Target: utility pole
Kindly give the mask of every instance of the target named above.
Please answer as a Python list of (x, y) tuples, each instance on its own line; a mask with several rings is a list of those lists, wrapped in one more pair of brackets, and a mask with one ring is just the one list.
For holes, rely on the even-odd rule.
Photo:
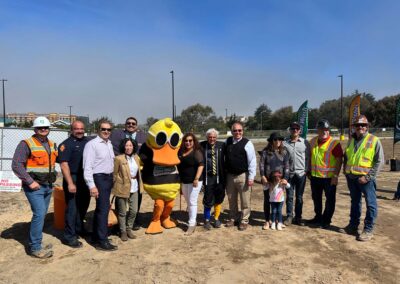
[(339, 75), (338, 77), (340, 77), (341, 81), (341, 101), (340, 99), (341, 105), (341, 131), (340, 140), (344, 140), (344, 136), (343, 121), (343, 75)]
[(172, 120), (175, 120), (175, 109), (174, 94), (174, 72), (172, 69), (170, 72), (172, 75), (171, 80), (172, 78)]
[(5, 86), (4, 84), (6, 80), (7, 82), (7, 79), (1, 79), (2, 83), (2, 87), (3, 101), (3, 128), (6, 126), (6, 115), (5, 98)]
[(69, 115), (70, 127), (72, 124), (72, 112), (71, 111), (73, 106), (68, 106), (69, 108)]

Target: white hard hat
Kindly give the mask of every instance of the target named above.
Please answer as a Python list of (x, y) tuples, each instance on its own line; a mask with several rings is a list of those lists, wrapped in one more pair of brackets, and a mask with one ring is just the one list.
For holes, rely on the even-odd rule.
[(36, 127), (50, 127), (50, 121), (45, 117), (38, 117), (34, 120), (33, 125), (34, 129)]

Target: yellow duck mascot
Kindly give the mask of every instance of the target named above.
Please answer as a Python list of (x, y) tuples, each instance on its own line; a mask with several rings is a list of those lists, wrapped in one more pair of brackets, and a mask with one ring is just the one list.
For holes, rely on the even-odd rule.
[(182, 133), (178, 125), (169, 118), (165, 118), (154, 123), (149, 129), (146, 141), (140, 149), (139, 155), (143, 164), (142, 177), (144, 188), (151, 198), (155, 201), (152, 220), (145, 234), (158, 234), (163, 232), (163, 227), (167, 229), (176, 227), (176, 223), (169, 218), (174, 205), (174, 201), (180, 190), (180, 181), (177, 166), (180, 162), (177, 155), (182, 139)]

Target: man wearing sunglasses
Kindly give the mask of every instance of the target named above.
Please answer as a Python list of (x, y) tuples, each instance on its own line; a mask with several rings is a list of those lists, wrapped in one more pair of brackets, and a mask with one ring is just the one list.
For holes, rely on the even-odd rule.
[(107, 251), (117, 250), (117, 246), (111, 244), (108, 239), (108, 216), (110, 204), (110, 196), (113, 185), (114, 155), (112, 144), (109, 138), (112, 131), (111, 122), (104, 120), (99, 122), (98, 136), (86, 143), (83, 153), (83, 159), (84, 179), (90, 191), (90, 195), (96, 199), (96, 207), (93, 219), (93, 231), (92, 240), (97, 249)]
[(357, 236), (357, 240), (362, 241), (368, 241), (372, 239), (375, 221), (377, 217), (376, 178), (383, 165), (384, 159), (383, 149), (380, 141), (377, 137), (368, 133), (369, 123), (365, 115), (359, 115), (352, 125), (355, 128), (355, 132), (350, 139), (347, 147), (345, 151), (344, 162), (344, 172), (346, 177), (351, 199), (350, 219), (349, 224), (344, 228), (340, 232), (353, 235), (357, 235), (362, 210), (361, 205), (362, 205), (361, 198), (363, 194), (366, 202), (366, 216), (364, 220), (364, 228), (361, 234)]
[(128, 117), (126, 120), (124, 130), (118, 129), (113, 130), (110, 137), (111, 142), (112, 142), (114, 153), (116, 156), (124, 153), (120, 153), (120, 151), (119, 147), (122, 140), (126, 138), (130, 138), (136, 141), (138, 144), (139, 149), (144, 142), (145, 144), (146, 138), (146, 134), (142, 131), (139, 130), (138, 127), (137, 119), (133, 117)]
[(29, 251), (31, 256), (39, 258), (50, 258), (53, 254), (52, 245), (42, 245), (42, 233), (44, 224), (44, 220), (47, 212), (53, 189), (53, 184), (56, 180), (55, 164), (58, 153), (56, 145), (53, 141), (49, 140), (48, 136), (50, 132), (50, 121), (45, 117), (39, 117), (34, 120), (33, 125), (35, 134), (31, 137), (19, 143), (14, 154), (12, 165), (12, 169), (16, 176), (21, 179), (24, 192), (30, 204), (33, 214), (30, 226), (29, 239)]
[[(303, 197), (306, 180), (306, 175), (310, 170), (310, 146), (308, 141), (300, 137), (301, 129), (299, 122), (292, 122), (289, 127), (290, 133), (290, 137), (284, 140), (284, 145), (288, 152), (290, 157), (289, 162), (289, 183), (291, 186), (287, 190), (287, 198), (286, 202), (287, 218), (284, 224), (288, 226), (293, 223), (304, 227), (304, 223), (302, 219)], [(295, 216), (293, 216), (293, 208), (294, 194), (295, 196)]]
[[(226, 141), (226, 148), (225, 163), (227, 172), (226, 183), (226, 190), (229, 202), (230, 214), (230, 220), (226, 223), (226, 227), (231, 227), (238, 225), (239, 230), (243, 231), (247, 229), (251, 210), (251, 206), (250, 201), (251, 191), (256, 173), (256, 158), (254, 146), (252, 142), (243, 136), (243, 125), (239, 122), (235, 122), (231, 129), (233, 137), (229, 137)], [(240, 198), (241, 210), (241, 215), (238, 214), (238, 197)]]
[[(144, 142), (145, 144), (146, 138), (146, 134), (142, 131), (138, 129), (138, 123), (136, 117), (127, 117), (125, 124), (125, 130), (117, 129), (113, 130), (110, 137), (111, 143), (112, 143), (115, 156), (122, 154), (124, 154), (120, 152), (120, 142), (126, 138), (131, 138), (137, 142), (138, 146), (137, 153)], [(138, 206), (136, 219), (132, 229), (136, 231), (140, 229), (142, 224), (141, 217), (139, 213), (141, 205), (142, 199), (142, 193), (139, 192), (138, 197)]]

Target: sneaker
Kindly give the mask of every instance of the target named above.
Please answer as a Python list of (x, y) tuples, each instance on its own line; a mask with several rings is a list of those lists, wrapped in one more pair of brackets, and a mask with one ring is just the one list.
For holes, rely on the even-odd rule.
[(209, 220), (206, 220), (203, 226), (205, 230), (206, 229), (207, 230), (211, 230), (212, 227)]
[(186, 231), (185, 234), (186, 236), (190, 236), (191, 235), (195, 232), (196, 226), (189, 226)]
[(358, 228), (357, 227), (352, 225), (348, 224), (346, 227), (342, 228), (339, 229), (339, 232), (345, 234), (353, 235), (357, 235), (358, 231), (357, 232)]
[(277, 226), (277, 230), (281, 231), (282, 229), (282, 223), (278, 223)]
[(43, 259), (49, 258), (53, 256), (53, 252), (52, 250), (48, 250), (42, 249), (40, 250), (31, 252), (30, 254), (33, 258), (34, 257), (38, 258)]
[(265, 222), (263, 226), (262, 227), (263, 230), (267, 230), (271, 227), (269, 227), (269, 222)]
[(247, 229), (248, 225), (249, 224), (241, 222), (238, 229), (241, 231), (245, 231)]
[(271, 225), (271, 230), (276, 230), (276, 224), (274, 221)]
[(217, 228), (221, 228), (221, 224), (222, 225), (220, 220), (216, 219), (218, 220), (215, 220), (214, 227)]
[(136, 237), (133, 232), (132, 230), (127, 230), (127, 234), (128, 238), (132, 239), (136, 239)]
[(286, 226), (290, 226), (291, 225), (293, 221), (293, 217), (292, 216), (288, 216), (286, 220), (285, 219), (285, 224)]
[(120, 235), (121, 240), (125, 242), (126, 241), (128, 241), (128, 236), (126, 230), (125, 232), (121, 232)]
[(357, 238), (358, 241), (369, 241), (371, 240), (373, 236), (373, 232), (369, 231), (367, 231), (363, 230), (363, 231)]

